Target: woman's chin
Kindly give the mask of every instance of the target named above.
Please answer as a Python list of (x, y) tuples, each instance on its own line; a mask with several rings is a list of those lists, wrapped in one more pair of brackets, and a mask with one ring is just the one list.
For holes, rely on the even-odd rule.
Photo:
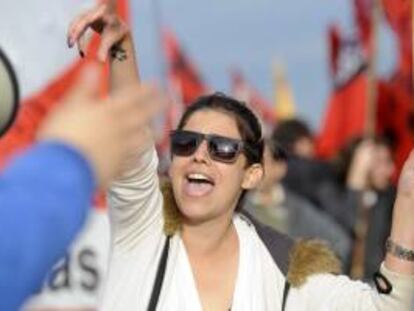
[(184, 223), (191, 224), (199, 224), (209, 220), (211, 217), (211, 213), (207, 211), (205, 206), (202, 206), (198, 204), (187, 204), (180, 206), (180, 212), (183, 218)]

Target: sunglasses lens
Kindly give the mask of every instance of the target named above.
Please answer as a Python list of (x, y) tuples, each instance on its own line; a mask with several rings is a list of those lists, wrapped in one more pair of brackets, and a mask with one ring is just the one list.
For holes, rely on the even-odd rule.
[(232, 163), (236, 160), (241, 148), (241, 141), (220, 136), (212, 135), (205, 135), (200, 133), (182, 130), (172, 131), (170, 136), (171, 140), (171, 151), (173, 155), (182, 156), (190, 156), (196, 151), (203, 139), (207, 139), (208, 143), (208, 151), (211, 158), (217, 161), (228, 163)]
[(214, 159), (218, 161), (229, 163), (235, 161), (239, 152), (240, 146), (238, 141), (237, 141), (222, 137), (212, 137), (209, 142), (209, 148), (210, 156)]
[(196, 133), (192, 133), (183, 131), (176, 131), (171, 133), (171, 150), (172, 154), (180, 156), (188, 156), (195, 152), (198, 146), (198, 142), (199, 140)]

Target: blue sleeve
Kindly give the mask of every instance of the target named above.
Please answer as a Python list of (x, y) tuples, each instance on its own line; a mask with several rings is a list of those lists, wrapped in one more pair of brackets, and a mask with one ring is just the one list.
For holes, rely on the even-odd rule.
[(74, 238), (84, 222), (91, 204), (95, 187), (95, 178), (90, 164), (77, 150), (60, 143), (49, 142), (38, 144), (14, 159), (0, 175), (0, 310), (16, 310), (28, 296), (40, 289), (45, 278), (50, 269), (64, 253), (66, 249)]

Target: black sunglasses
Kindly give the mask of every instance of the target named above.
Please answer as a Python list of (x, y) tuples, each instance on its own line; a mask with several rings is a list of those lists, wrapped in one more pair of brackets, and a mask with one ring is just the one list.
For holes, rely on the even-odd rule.
[(205, 134), (197, 132), (182, 130), (175, 130), (170, 133), (171, 149), (172, 155), (181, 156), (189, 156), (195, 153), (203, 140), (207, 140), (208, 151), (210, 158), (216, 161), (226, 163), (234, 163), (237, 159), (237, 157), (243, 149), (244, 146), (243, 141), (236, 139), (226, 137), (212, 134)]

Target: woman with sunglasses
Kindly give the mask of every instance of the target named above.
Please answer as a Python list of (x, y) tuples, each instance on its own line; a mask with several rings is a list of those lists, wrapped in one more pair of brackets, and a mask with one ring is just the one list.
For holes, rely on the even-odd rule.
[[(331, 273), (337, 271), (336, 263), (331, 254), (317, 243), (303, 242), (293, 245), (290, 241), (239, 212), (240, 201), (246, 191), (255, 187), (263, 176), (262, 157), (263, 145), (260, 125), (253, 113), (240, 102), (219, 94), (201, 98), (186, 110), (176, 130), (171, 133), (171, 164), (169, 173), (172, 184), (161, 191), (157, 171), (158, 159), (150, 136), (143, 128), (143, 139), (147, 137), (127, 169), (109, 191), (111, 230), (111, 250), (110, 263), (102, 305), (102, 310), (412, 310), (414, 286), (414, 251), (414, 227), (411, 220), (414, 201), (414, 154), (410, 157), (402, 174), (399, 196), (396, 202), (393, 229), (388, 247), (389, 252), (377, 276), (378, 289)], [(89, 26), (103, 36), (98, 55), (103, 61), (110, 54), (112, 91), (116, 90), (138, 79), (131, 36), (111, 5), (101, 5), (80, 16), (70, 27), (68, 41), (71, 46), (78, 41)]]

